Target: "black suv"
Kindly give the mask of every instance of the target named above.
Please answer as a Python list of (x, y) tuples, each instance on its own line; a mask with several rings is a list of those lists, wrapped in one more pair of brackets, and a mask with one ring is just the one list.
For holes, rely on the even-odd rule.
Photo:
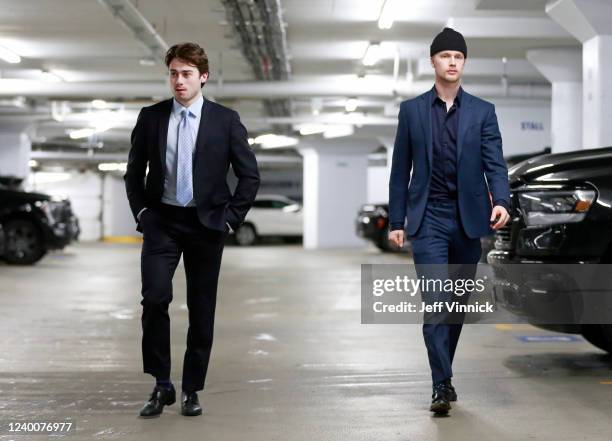
[(66, 199), (54, 198), (48, 195), (23, 191), (20, 187), (20, 180), (11, 178), (0, 178), (0, 232), (3, 236), (0, 240), (0, 258), (11, 264), (31, 265), (41, 259), (49, 249), (62, 249), (72, 241), (77, 239), (80, 232), (78, 221), (72, 211), (70, 201)]
[[(560, 264), (612, 263), (612, 147), (555, 154), (544, 155), (521, 162), (509, 170), (512, 206), (510, 223), (496, 233), (494, 247), (487, 258), (496, 276), (495, 299), (502, 307), (536, 325), (554, 331), (582, 334), (587, 340), (602, 349), (612, 353), (612, 320), (605, 319), (609, 324), (548, 324), (542, 322), (542, 315), (546, 312), (542, 306), (537, 307), (524, 288), (525, 284), (541, 282), (531, 275), (530, 267), (516, 265), (522, 271), (510, 269), (516, 264), (540, 264), (545, 269)], [(569, 289), (571, 300), (564, 307), (567, 317), (573, 317), (580, 293)]]

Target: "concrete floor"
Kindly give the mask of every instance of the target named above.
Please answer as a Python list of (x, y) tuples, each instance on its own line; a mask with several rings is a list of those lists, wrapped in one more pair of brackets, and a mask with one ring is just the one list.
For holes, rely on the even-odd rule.
[[(523, 343), (516, 336), (552, 334), (526, 325), (466, 325), (456, 357), (454, 383), (460, 396), (448, 418), (433, 418), (428, 410), (431, 390), (429, 369), (419, 325), (361, 325), (359, 306), (360, 263), (405, 262), (404, 256), (382, 255), (373, 249), (350, 251), (303, 251), (299, 245), (272, 245), (249, 248), (226, 247), (222, 269), (214, 346), (206, 391), (199, 396), (205, 410), (204, 417), (182, 418), (178, 403), (167, 408), (159, 419), (142, 420), (135, 416), (152, 389), (152, 378), (142, 373), (140, 346), (140, 302), (139, 245), (82, 244), (48, 256), (35, 267), (0, 266), (0, 336), (0, 422), (28, 420), (41, 421), (73, 419), (78, 429), (69, 439), (271, 441), (316, 440), (556, 440), (609, 440), (612, 429), (612, 358), (583, 341), (548, 343)], [(179, 389), (187, 319), (182, 264), (175, 278), (175, 294), (172, 306), (173, 381)], [(40, 439), (45, 437), (12, 436), (3, 431), (0, 439)]]

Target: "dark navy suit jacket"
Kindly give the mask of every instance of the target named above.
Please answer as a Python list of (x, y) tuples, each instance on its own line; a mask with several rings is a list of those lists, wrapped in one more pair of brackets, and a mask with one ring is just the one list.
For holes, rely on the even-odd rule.
[[(493, 104), (471, 95), (463, 90), (462, 107), (459, 116), (457, 146), (457, 196), (461, 222), (466, 235), (471, 238), (477, 238), (494, 233), (489, 223), (492, 208), (489, 191), (492, 195), (492, 200), (502, 200), (510, 207), (510, 198), (507, 168), (503, 157), (501, 137)], [(433, 151), (431, 121), (431, 107), (435, 93), (431, 90), (415, 98), (402, 102), (400, 106), (399, 119), (393, 154), (392, 165), (389, 187), (389, 224), (403, 224), (407, 218), (406, 232), (409, 236), (415, 235), (421, 223), (427, 203), (431, 179)]]
[[(260, 181), (258, 168), (255, 156), (248, 143), (247, 131), (241, 122), (237, 112), (214, 102), (204, 99), (195, 149), (193, 168), (193, 191), (199, 219), (204, 226), (215, 230), (226, 231), (228, 222), (234, 230), (242, 223), (256, 196)], [(129, 154), (125, 179), (127, 195), (132, 212), (137, 222), (137, 230), (142, 231), (137, 216), (143, 208), (158, 206), (161, 202), (164, 187), (168, 125), (172, 106), (172, 98), (142, 109), (131, 135), (131, 148)], [(230, 164), (239, 181), (232, 195), (227, 183), (227, 175)], [(145, 177), (147, 165), (148, 171)]]

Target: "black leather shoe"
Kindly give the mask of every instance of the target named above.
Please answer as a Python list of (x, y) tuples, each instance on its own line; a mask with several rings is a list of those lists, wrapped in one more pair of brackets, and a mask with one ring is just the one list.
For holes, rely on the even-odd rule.
[(457, 401), (457, 394), (451, 382), (450, 378), (445, 381), (446, 386), (448, 390), (448, 397), (450, 402), (454, 402)]
[(449, 397), (449, 390), (444, 383), (434, 387), (432, 397), (432, 402), (429, 410), (437, 414), (447, 414), (451, 407)]
[(164, 406), (173, 404), (176, 400), (176, 395), (174, 387), (167, 389), (156, 385), (148, 401), (143, 407), (140, 412), (139, 416), (145, 418), (158, 417), (162, 412)]
[(198, 397), (196, 392), (188, 392), (190, 393), (183, 392), (182, 395), (181, 414), (185, 416), (197, 416), (202, 414), (202, 409), (199, 403)]

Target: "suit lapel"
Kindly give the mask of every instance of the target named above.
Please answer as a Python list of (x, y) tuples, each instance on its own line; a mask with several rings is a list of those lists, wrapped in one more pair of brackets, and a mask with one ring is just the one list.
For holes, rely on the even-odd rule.
[(196, 165), (199, 157), (203, 155), (204, 145), (206, 144), (206, 140), (208, 136), (209, 119), (209, 115), (211, 107), (210, 102), (204, 98), (201, 111), (199, 126), (197, 134), (196, 145), (195, 147), (194, 168)]
[(165, 102), (159, 117), (158, 124), (158, 142), (160, 154), (162, 170), (165, 172), (167, 141), (169, 120), (172, 109), (173, 100), (171, 99)]
[(470, 108), (472, 104), (472, 96), (463, 91), (462, 95), (462, 99), (461, 108), (459, 112), (458, 126), (457, 145), (457, 156), (456, 160), (458, 166), (461, 156), (465, 134), (471, 120), (470, 117)]
[(427, 94), (422, 95), (420, 103), (420, 109), (419, 113), (424, 136), (426, 143), (427, 156), (430, 168), (432, 168), (433, 147), (432, 140), (431, 119), (432, 89)]

